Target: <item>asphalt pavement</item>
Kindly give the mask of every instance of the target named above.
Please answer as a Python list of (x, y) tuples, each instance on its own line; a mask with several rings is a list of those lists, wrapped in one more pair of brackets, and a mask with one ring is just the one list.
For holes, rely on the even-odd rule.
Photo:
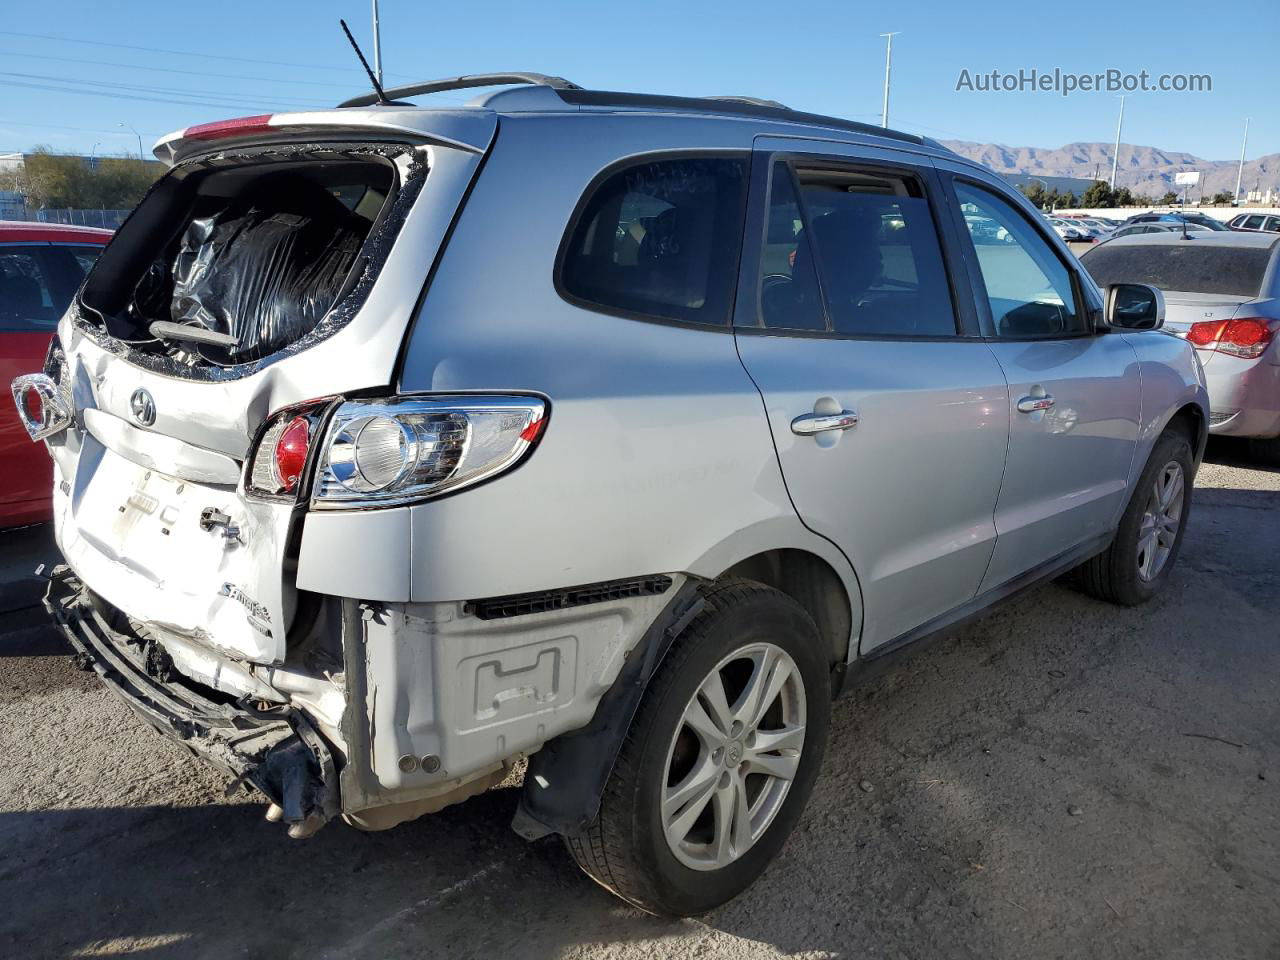
[[(508, 829), (518, 793), (510, 783), (441, 813), (382, 833), (364, 834), (335, 823), (308, 841), (290, 841), (249, 796), (225, 797), (222, 777), (141, 724), (89, 674), (75, 669), (62, 642), (34, 624), (0, 619), (0, 956), (169, 958), (672, 957), (1277, 958), (1280, 950), (1280, 473), (1239, 460), (1237, 448), (1215, 444), (1198, 480), (1185, 548), (1166, 592), (1146, 607), (1123, 609), (1096, 602), (1060, 583), (1041, 586), (921, 652), (896, 671), (838, 702), (822, 776), (798, 830), (763, 879), (739, 899), (703, 918), (676, 922), (648, 917), (619, 902), (581, 875), (554, 839), (527, 845)], [(31, 570), (49, 545), (47, 530), (0, 535), (4, 576)]]

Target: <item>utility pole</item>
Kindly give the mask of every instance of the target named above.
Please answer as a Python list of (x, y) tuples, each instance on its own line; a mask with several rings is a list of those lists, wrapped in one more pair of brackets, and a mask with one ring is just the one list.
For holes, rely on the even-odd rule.
[(879, 36), (887, 38), (886, 53), (886, 61), (882, 117), (882, 127), (888, 128), (888, 118), (892, 49), (892, 38), (900, 32), (890, 32)]
[(1125, 95), (1120, 95), (1120, 110), (1114, 149), (1111, 175), (1109, 185), (1110, 189), (1114, 191), (1116, 180), (1118, 160), (1118, 154), (1123, 123)]
[(374, 59), (374, 71), (380, 86), (383, 82), (383, 74), (381, 60), (379, 8), (378, 0), (372, 0), (373, 51)]
[(1245, 126), (1237, 178), (1234, 195), (1233, 205), (1239, 204), (1239, 197), (1247, 144), (1249, 124), (1250, 120), (1246, 118)]

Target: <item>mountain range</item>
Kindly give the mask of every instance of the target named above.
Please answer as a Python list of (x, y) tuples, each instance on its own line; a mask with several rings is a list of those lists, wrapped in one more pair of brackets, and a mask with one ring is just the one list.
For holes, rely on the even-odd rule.
[[(1113, 151), (1113, 143), (1080, 142), (1053, 149), (950, 140), (941, 142), (948, 148), (1001, 174), (1017, 173), (1107, 180), (1110, 175)], [(1207, 198), (1218, 191), (1234, 192), (1239, 161), (1210, 161), (1188, 153), (1121, 143), (1116, 182), (1117, 187), (1127, 187), (1134, 192), (1157, 198), (1170, 190), (1181, 192), (1174, 184), (1174, 173), (1195, 170), (1201, 172), (1201, 182), (1194, 192)], [(1250, 190), (1280, 187), (1280, 154), (1273, 154), (1246, 161), (1241, 182), (1242, 195)]]

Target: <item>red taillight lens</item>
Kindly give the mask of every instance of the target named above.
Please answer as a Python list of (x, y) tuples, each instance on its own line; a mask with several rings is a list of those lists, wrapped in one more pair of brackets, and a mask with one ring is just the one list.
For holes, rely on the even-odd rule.
[(546, 416), (539, 416), (538, 419), (534, 420), (524, 427), (519, 435), (521, 440), (530, 444), (537, 440), (544, 428), (546, 423)]
[(285, 492), (294, 492), (305, 467), (310, 439), (310, 425), (306, 417), (298, 416), (288, 422), (276, 442), (273, 453), (273, 477)]
[(1194, 322), (1189, 329), (1186, 338), (1190, 343), (1199, 348), (1211, 347), (1218, 340), (1226, 321), (1222, 320)]
[(1204, 321), (1193, 324), (1188, 331), (1186, 339), (1199, 349), (1207, 349), (1246, 359), (1255, 359), (1263, 354), (1274, 337), (1275, 329), (1264, 318), (1244, 317), (1227, 320)]
[(303, 490), (312, 439), (317, 436), (333, 398), (321, 398), (279, 409), (265, 420), (250, 451), (245, 476), (245, 493), (258, 498), (293, 500)]
[(1274, 335), (1274, 330), (1266, 321), (1260, 318), (1246, 317), (1233, 319), (1226, 324), (1217, 346), (1217, 351), (1249, 359), (1257, 358), (1266, 350)]
[(182, 135), (184, 139), (207, 140), (232, 137), (266, 130), (270, 128), (271, 114), (263, 114), (237, 118), (196, 125), (185, 129)]

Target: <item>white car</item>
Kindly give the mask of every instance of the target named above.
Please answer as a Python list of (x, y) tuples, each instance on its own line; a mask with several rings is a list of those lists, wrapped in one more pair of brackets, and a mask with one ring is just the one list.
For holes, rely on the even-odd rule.
[(1091, 239), (1090, 235), (1083, 227), (1065, 219), (1052, 217), (1046, 218), (1053, 229), (1064, 241), (1087, 241)]

